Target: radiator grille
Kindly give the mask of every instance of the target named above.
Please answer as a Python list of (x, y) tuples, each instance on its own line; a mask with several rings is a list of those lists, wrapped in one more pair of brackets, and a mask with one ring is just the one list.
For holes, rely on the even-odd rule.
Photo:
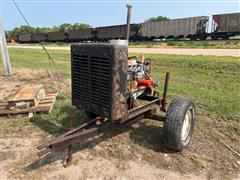
[(109, 110), (110, 104), (111, 79), (110, 66), (110, 58), (95, 56), (83, 55), (77, 54), (73, 54), (72, 59), (72, 72), (73, 94), (73, 99), (79, 103), (88, 105), (96, 107), (100, 107), (106, 110)]

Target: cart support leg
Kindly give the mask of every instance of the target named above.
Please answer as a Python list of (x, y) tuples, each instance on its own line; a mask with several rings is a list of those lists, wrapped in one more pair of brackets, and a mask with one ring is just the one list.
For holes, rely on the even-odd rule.
[(164, 112), (166, 112), (167, 96), (168, 86), (169, 82), (170, 74), (169, 72), (166, 73), (165, 82), (163, 96), (163, 98), (161, 102), (161, 107), (162, 105), (161, 110)]
[[(73, 145), (69, 145), (68, 148), (68, 153), (67, 158), (64, 164), (64, 167), (68, 167), (70, 164), (73, 158)], [(73, 127), (72, 116), (71, 112), (68, 116), (68, 123), (67, 121), (68, 125), (68, 130), (71, 131)]]

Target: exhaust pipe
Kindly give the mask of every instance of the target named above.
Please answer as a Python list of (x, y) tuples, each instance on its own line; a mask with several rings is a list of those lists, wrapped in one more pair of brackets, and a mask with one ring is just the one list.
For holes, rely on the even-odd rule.
[(110, 44), (115, 45), (123, 45), (128, 46), (129, 38), (130, 26), (131, 14), (131, 10), (132, 6), (127, 4), (126, 6), (128, 9), (127, 13), (127, 17), (126, 32), (126, 39), (124, 40), (110, 40)]
[(126, 5), (128, 10), (127, 13), (127, 25), (126, 23), (127, 27), (126, 32), (127, 30), (126, 35), (126, 40), (129, 41), (129, 37), (130, 27), (131, 16), (131, 12), (132, 6), (127, 4), (128, 5)]

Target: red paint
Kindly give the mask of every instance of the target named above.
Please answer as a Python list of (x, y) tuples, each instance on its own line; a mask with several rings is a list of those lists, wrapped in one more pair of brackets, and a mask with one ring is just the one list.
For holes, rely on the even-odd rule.
[(138, 86), (152, 87), (153, 86), (153, 82), (150, 80), (139, 80), (138, 82)]

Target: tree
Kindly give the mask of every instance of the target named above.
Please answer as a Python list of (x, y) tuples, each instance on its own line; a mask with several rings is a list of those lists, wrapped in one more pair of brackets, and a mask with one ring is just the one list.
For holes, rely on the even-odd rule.
[(58, 29), (60, 31), (65, 31), (74, 30), (85, 29), (89, 29), (91, 26), (89, 24), (79, 23), (72, 24), (68, 23), (65, 23), (59, 26), (60, 27), (55, 27), (55, 29)]
[(146, 20), (144, 21), (147, 22), (157, 22), (162, 21), (169, 20), (171, 19), (165, 16), (159, 16), (157, 17), (153, 17)]
[(51, 32), (55, 32), (60, 31), (59, 26), (53, 26), (53, 28), (51, 28)]
[(88, 24), (80, 23), (76, 23), (74, 24), (73, 25), (73, 30), (86, 29), (88, 29), (92, 27)]
[(30, 26), (22, 26), (14, 28), (11, 32), (10, 30), (10, 34), (12, 35), (16, 35), (20, 34), (33, 33), (35, 30), (35, 28)]
[(35, 33), (47, 33), (52, 31), (52, 29), (47, 27), (37, 27), (34, 32)]
[(14, 28), (13, 30), (8, 32), (10, 35), (14, 35), (30, 33), (41, 33), (56, 32), (63, 31), (65, 32), (71, 30), (88, 29), (92, 27), (89, 24), (79, 23), (72, 24), (68, 23), (64, 23), (59, 26), (55, 26), (51, 28), (47, 27), (36, 27), (36, 28), (28, 26), (22, 26)]
[(69, 23), (65, 23), (59, 26), (59, 31), (64, 31), (65, 32), (66, 31), (73, 30), (73, 28), (71, 24)]

